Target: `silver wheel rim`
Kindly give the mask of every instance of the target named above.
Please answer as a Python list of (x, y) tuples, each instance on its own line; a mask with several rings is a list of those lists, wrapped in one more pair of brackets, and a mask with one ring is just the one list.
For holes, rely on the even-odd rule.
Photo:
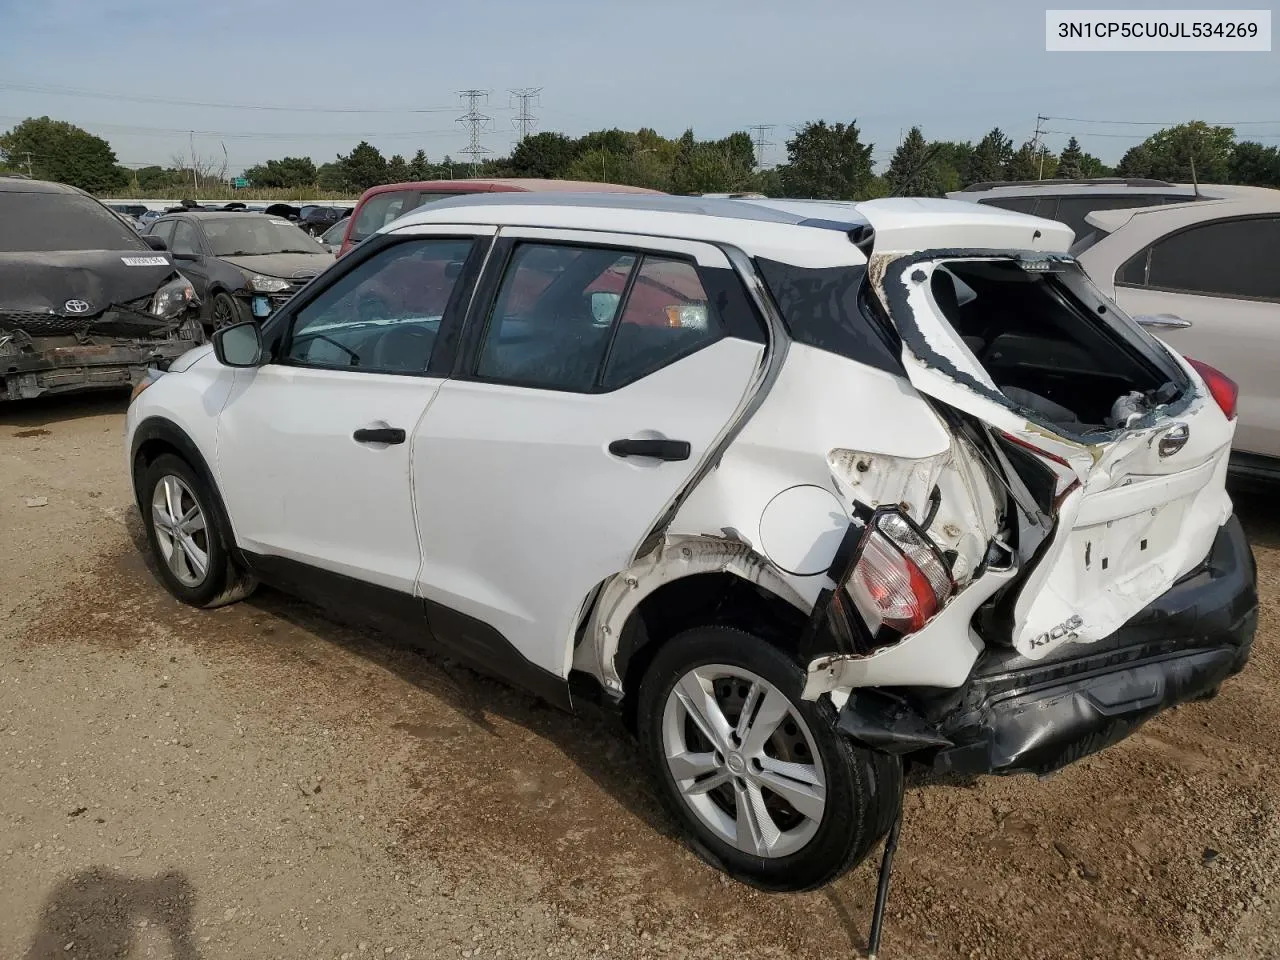
[(163, 475), (155, 486), (152, 501), (152, 523), (161, 556), (161, 560), (178, 581), (188, 587), (198, 587), (206, 579), (209, 562), (208, 533), (204, 514), (192, 491), (180, 477), (173, 475)]
[(667, 765), (683, 803), (721, 840), (750, 855), (775, 859), (795, 853), (812, 840), (822, 822), (826, 795), (824, 770), (811, 731), (790, 700), (766, 679), (740, 667), (709, 663), (690, 670), (679, 679), (668, 696), (662, 720), (662, 742)]

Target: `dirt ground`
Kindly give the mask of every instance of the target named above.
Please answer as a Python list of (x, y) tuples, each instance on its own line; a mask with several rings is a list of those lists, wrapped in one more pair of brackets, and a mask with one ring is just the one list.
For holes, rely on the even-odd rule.
[[(823, 892), (768, 896), (724, 879), (684, 848), (643, 775), (634, 745), (616, 722), (601, 713), (573, 719), (447, 662), (424, 657), (327, 621), (302, 604), (265, 589), (245, 604), (209, 613), (182, 607), (166, 594), (145, 564), (122, 451), (124, 397), (105, 397), (0, 408), (0, 956), (40, 958), (365, 958), (490, 957), (860, 957), (864, 947), (875, 872), (869, 861)], [(1237, 500), (1258, 559), (1264, 610), (1253, 662), (1212, 701), (1189, 705), (1149, 724), (1128, 741), (1045, 780), (1023, 777), (910, 789), (882, 957), (888, 958), (1280, 957), (1280, 817), (1278, 604), (1280, 506), (1243, 496)]]

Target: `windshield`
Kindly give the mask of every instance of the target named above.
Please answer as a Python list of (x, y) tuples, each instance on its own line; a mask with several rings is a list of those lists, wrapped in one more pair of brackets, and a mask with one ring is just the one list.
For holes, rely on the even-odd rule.
[(41, 252), (95, 250), (127, 250), (148, 249), (135, 232), (115, 215), (93, 199), (77, 194), (0, 191), (0, 252)]
[(335, 225), (331, 227), (322, 235), (321, 240), (324, 244), (336, 245), (340, 244), (344, 235), (350, 218), (348, 217), (340, 220)]
[(214, 256), (245, 256), (284, 253), (325, 253), (324, 248), (302, 230), (289, 222), (269, 216), (246, 214), (222, 219), (205, 220), (203, 226)]

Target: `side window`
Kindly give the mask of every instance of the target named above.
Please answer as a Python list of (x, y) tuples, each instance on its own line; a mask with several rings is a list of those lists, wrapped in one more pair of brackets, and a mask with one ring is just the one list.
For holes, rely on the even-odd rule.
[(694, 265), (686, 261), (653, 256), (644, 256), (619, 319), (602, 380), (604, 389), (614, 389), (638, 379), (720, 338), (722, 332), (719, 319), (714, 313)]
[(593, 391), (607, 349), (611, 328), (630, 274), (639, 256), (614, 250), (541, 244), (520, 244), (507, 266), (490, 319), (476, 370), (480, 377), (535, 387), (583, 392)]
[(352, 240), (363, 241), (394, 220), (418, 206), (417, 193), (413, 191), (391, 191), (374, 195), (359, 210), (352, 232)]
[(403, 242), (386, 248), (354, 268), (297, 313), (281, 360), (288, 364), (366, 372), (420, 374), (426, 370), (443, 317), (472, 246), (471, 240), (431, 238)]
[(173, 221), (161, 221), (153, 224), (148, 234), (162, 238), (171, 250), (172, 244), (175, 222)]
[(171, 253), (199, 254), (198, 241), (194, 227), (188, 221), (177, 221), (170, 247)]
[[(1193, 227), (1157, 241), (1150, 249), (1145, 285), (1154, 288), (1216, 296), (1252, 299), (1280, 300), (1280, 273), (1276, 250), (1280, 250), (1280, 218), (1265, 217), (1213, 222)], [(1127, 264), (1122, 273), (1124, 282), (1129, 282)]]

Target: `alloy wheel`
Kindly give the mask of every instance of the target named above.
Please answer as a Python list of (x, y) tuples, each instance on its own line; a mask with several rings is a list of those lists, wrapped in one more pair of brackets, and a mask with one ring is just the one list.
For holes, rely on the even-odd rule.
[(199, 503), (186, 483), (176, 475), (166, 474), (155, 484), (152, 501), (152, 524), (163, 562), (178, 581), (186, 587), (198, 587), (207, 577), (209, 565), (209, 536), (205, 517)]
[(684, 803), (721, 840), (746, 853), (765, 858), (779, 858), (797, 852), (812, 840), (822, 821), (826, 803), (826, 784), (823, 766), (811, 730), (789, 699), (772, 683), (741, 667), (708, 663), (689, 670), (677, 681), (666, 700), (662, 722), (662, 746), (668, 768)]

